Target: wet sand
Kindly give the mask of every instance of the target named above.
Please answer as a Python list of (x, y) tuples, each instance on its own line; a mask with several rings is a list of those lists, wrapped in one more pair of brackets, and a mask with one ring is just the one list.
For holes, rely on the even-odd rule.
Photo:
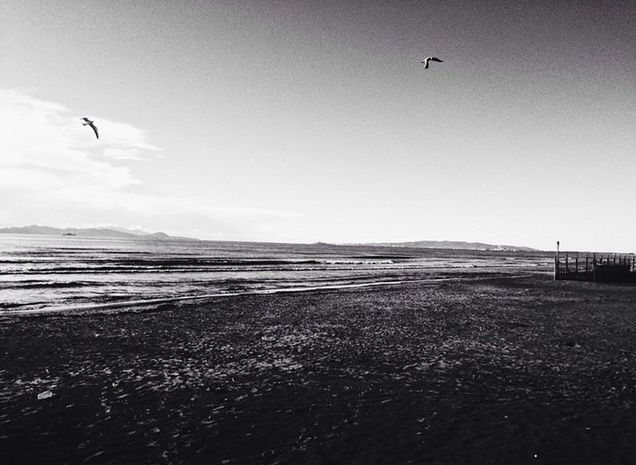
[[(219, 298), (205, 303), (170, 303), (149, 311), (75, 316), (0, 317), (0, 455), (7, 464), (38, 463), (295, 463), (562, 464), (636, 464), (636, 288), (552, 281), (547, 276), (530, 278), (472, 279), (370, 288), (314, 291), (294, 294), (250, 295)], [(48, 391), (53, 395), (38, 401), (38, 395)]]

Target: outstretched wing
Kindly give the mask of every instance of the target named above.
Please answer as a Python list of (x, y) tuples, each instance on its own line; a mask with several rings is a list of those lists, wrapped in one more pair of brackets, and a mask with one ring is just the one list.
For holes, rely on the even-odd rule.
[(444, 61), (436, 57), (430, 57), (431, 62), (432, 61), (438, 62), (442, 62)]
[(94, 131), (97, 139), (99, 139), (99, 136), (97, 128), (94, 124), (91, 123), (89, 124)]

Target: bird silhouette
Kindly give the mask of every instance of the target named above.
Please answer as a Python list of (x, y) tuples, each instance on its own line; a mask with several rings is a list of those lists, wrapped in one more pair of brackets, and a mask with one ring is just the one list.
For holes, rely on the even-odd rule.
[(438, 62), (443, 62), (443, 60), (439, 59), (440, 58), (430, 56), (430, 57), (425, 58), (425, 60), (420, 63), (426, 64), (424, 68), (427, 69), (429, 68), (429, 61)]
[(81, 123), (83, 124), (83, 126), (89, 125), (92, 128), (95, 133), (97, 139), (99, 139), (98, 129), (97, 128), (94, 124), (94, 122), (90, 120), (86, 117), (84, 117), (81, 119), (85, 122)]

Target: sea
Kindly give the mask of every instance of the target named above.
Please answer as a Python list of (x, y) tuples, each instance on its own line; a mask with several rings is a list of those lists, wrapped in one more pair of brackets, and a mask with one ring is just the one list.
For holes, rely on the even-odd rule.
[(121, 308), (153, 303), (247, 293), (265, 293), (397, 284), (412, 281), (442, 280), (507, 273), (547, 272), (552, 259), (544, 253), (495, 251), (478, 251), (322, 244), (298, 244), (99, 238), (90, 237), (0, 234), (0, 314), (24, 314), (82, 309)]

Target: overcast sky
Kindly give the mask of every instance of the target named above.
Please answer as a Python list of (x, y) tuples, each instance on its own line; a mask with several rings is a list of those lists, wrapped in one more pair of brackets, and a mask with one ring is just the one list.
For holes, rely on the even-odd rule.
[[(462, 240), (552, 248), (557, 238), (568, 249), (634, 251), (636, 247), (636, 1), (503, 1), (499, 2), (407, 1), (60, 1), (0, 0), (0, 226), (39, 224), (58, 226), (116, 225), (214, 239), (359, 242), (432, 239)], [(86, 115), (100, 128), (100, 140), (78, 119)], [(429, 54), (445, 60), (425, 70), (419, 61)]]

